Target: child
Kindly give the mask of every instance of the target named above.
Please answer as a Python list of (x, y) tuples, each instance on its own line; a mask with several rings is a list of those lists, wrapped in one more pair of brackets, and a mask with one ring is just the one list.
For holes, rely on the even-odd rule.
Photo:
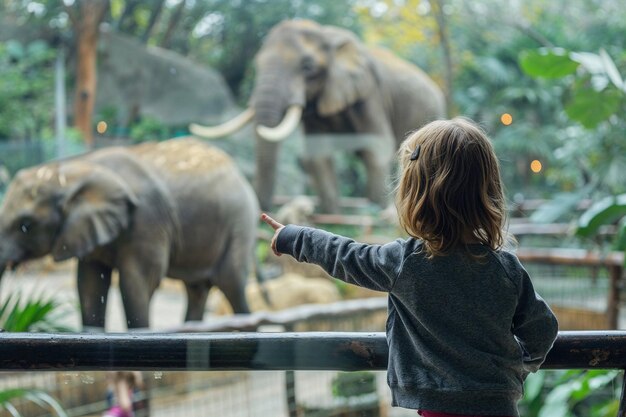
[(143, 379), (140, 371), (116, 371), (107, 373), (107, 378), (109, 385), (108, 396), (107, 400), (110, 407), (101, 417), (134, 417), (134, 397), (135, 391), (143, 388)]
[(486, 135), (471, 120), (456, 118), (432, 122), (407, 137), (398, 152), (401, 171), (396, 193), (396, 204), (401, 225), (410, 236), (381, 246), (364, 244), (317, 229), (290, 225), (284, 226), (263, 213), (262, 219), (276, 230), (270, 245), (277, 255), (288, 254), (300, 261), (318, 264), (331, 275), (346, 282), (375, 290), (389, 292), (386, 331), (389, 347), (387, 381), (391, 389), (393, 405), (417, 410), (423, 417), (466, 416), (518, 416), (517, 402), (521, 399), (523, 382), (528, 373), (538, 371), (557, 335), (557, 320), (543, 299), (535, 292), (529, 276), (514, 254), (501, 250), (504, 243), (505, 204), (496, 155)]

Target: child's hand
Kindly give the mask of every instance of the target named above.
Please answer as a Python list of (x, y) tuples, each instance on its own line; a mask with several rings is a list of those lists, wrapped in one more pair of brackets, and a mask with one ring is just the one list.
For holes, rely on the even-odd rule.
[(269, 225), (274, 229), (274, 235), (271, 241), (271, 247), (273, 251), (276, 256), (281, 256), (282, 254), (277, 251), (276, 246), (276, 241), (279, 233), (285, 226), (264, 213), (261, 215), (261, 219)]

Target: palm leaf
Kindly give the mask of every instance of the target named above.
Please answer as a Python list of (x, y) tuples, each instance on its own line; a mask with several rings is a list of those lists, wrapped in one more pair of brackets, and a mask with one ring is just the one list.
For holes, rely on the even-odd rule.
[(579, 219), (576, 234), (581, 237), (588, 237), (596, 233), (599, 227), (603, 225), (612, 223), (626, 215), (626, 193), (619, 195), (606, 197), (594, 204), (583, 213)]
[(45, 392), (37, 389), (16, 388), (2, 391), (0, 391), (0, 410), (5, 409), (14, 417), (18, 417), (21, 415), (12, 403), (13, 401), (23, 399), (31, 401), (45, 409), (52, 409), (58, 417), (67, 417), (67, 414), (57, 400)]
[(550, 200), (540, 206), (531, 214), (530, 218), (531, 222), (540, 223), (552, 223), (562, 218), (573, 211), (588, 194), (589, 190), (589, 187), (585, 187), (578, 192), (564, 193), (556, 194), (553, 199)]
[(38, 331), (72, 331), (68, 327), (58, 323), (58, 316), (60, 304), (56, 301), (40, 294), (31, 296), (27, 298), (18, 292), (10, 295), (0, 305), (0, 327), (7, 331), (17, 332)]

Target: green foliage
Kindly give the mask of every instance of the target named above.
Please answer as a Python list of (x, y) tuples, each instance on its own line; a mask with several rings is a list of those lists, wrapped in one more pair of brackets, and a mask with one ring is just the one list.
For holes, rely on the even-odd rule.
[(12, 417), (21, 417), (21, 415), (13, 403), (20, 400), (26, 400), (31, 401), (45, 409), (52, 409), (57, 416), (62, 417), (67, 417), (67, 414), (59, 402), (51, 396), (45, 392), (37, 389), (32, 389), (17, 388), (1, 391), (0, 392), (0, 410), (6, 410)]
[(376, 377), (374, 373), (367, 371), (359, 371), (355, 372), (340, 372), (332, 381), (332, 393), (334, 397), (344, 397), (344, 398), (368, 394), (376, 392)]
[[(574, 182), (571, 175), (559, 178), (549, 177), (548, 169), (558, 164), (553, 151), (559, 144), (559, 137), (555, 134), (563, 120), (559, 119), (560, 104), (558, 97), (560, 93), (560, 85), (548, 85), (540, 80), (533, 80), (523, 76), (511, 51), (526, 44), (521, 36), (518, 38), (511, 38), (509, 43), (494, 44), (485, 50), (483, 55), (477, 55), (466, 61), (457, 78), (457, 84), (467, 86), (456, 90), (455, 97), (462, 114), (477, 120), (486, 128), (493, 140), (494, 146), (502, 163), (502, 174), (508, 191), (513, 195), (519, 193), (533, 197), (545, 197), (541, 192), (547, 193), (559, 190), (563, 183)], [(546, 168), (545, 175), (536, 175), (529, 170), (530, 160), (539, 159)], [(513, 123), (507, 127), (500, 122), (500, 117), (504, 112), (513, 115)]]
[(525, 417), (611, 417), (616, 415), (619, 402), (615, 382), (619, 379), (620, 371), (614, 370), (571, 370), (569, 371), (542, 371), (528, 376), (525, 385), (525, 394), (520, 406), (522, 413)]
[(43, 136), (46, 132), (50, 133), (49, 126), (52, 120), (53, 97), (53, 72), (54, 51), (44, 41), (36, 41), (26, 44), (12, 40), (4, 43), (0, 42), (0, 97), (0, 140), (7, 139), (30, 139)]
[[(558, 78), (557, 82), (565, 83), (565, 87), (560, 98), (563, 103), (564, 114), (572, 121), (579, 123), (582, 129), (571, 125), (562, 131), (563, 145), (554, 153), (571, 165), (577, 165), (581, 173), (584, 187), (579, 187), (580, 191), (570, 194), (572, 200), (585, 198), (591, 196), (596, 199), (608, 195), (617, 195), (626, 191), (626, 185), (623, 180), (623, 173), (626, 166), (626, 142), (623, 138), (623, 132), (626, 127), (626, 91), (623, 79), (616, 64), (603, 48), (599, 53), (573, 52), (560, 48), (543, 48), (539, 50), (525, 51), (520, 54), (520, 65), (527, 74), (540, 78)], [(578, 223), (577, 235), (583, 237), (593, 237), (600, 225), (615, 222), (622, 214), (620, 204), (611, 196), (595, 205), (581, 217)], [(562, 214), (568, 212), (571, 206), (562, 205), (560, 209)], [(559, 208), (555, 207), (553, 219), (558, 217)], [(620, 246), (619, 239), (615, 247)]]
[(621, 251), (626, 252), (626, 216), (624, 216), (618, 224), (618, 228), (617, 235), (615, 239), (614, 249)]
[[(590, 184), (597, 184), (601, 191), (603, 182), (612, 194), (593, 204), (578, 220), (576, 236), (587, 238), (595, 236), (600, 226), (615, 223), (621, 219), (614, 247), (619, 250), (626, 250), (626, 233), (624, 229), (626, 222), (623, 218), (626, 214), (626, 194), (618, 194), (614, 192), (626, 189), (623, 183), (623, 168), (626, 164), (623, 156), (626, 149), (623, 133), (626, 122), (624, 115), (626, 110), (626, 87), (616, 64), (603, 48), (598, 54), (586, 52), (570, 52), (554, 48), (549, 50), (529, 51), (522, 53), (520, 59), (522, 68), (532, 76), (555, 78), (567, 76), (571, 79), (568, 95), (565, 99), (565, 112), (569, 118), (578, 122), (587, 129), (594, 129), (596, 133), (587, 140), (595, 150), (590, 152), (585, 165), (592, 167), (602, 167), (595, 171), (600, 174), (590, 180)], [(569, 77), (574, 71), (577, 76)], [(614, 175), (620, 179), (614, 180)]]
[(619, 110), (623, 98), (620, 92), (612, 90), (597, 91), (592, 88), (586, 87), (580, 87), (565, 108), (566, 113), (571, 119), (579, 121), (585, 128), (592, 129), (602, 122), (607, 120)]
[(164, 140), (171, 137), (171, 130), (156, 119), (148, 117), (144, 117), (131, 125), (129, 135), (132, 141), (136, 143), (139, 142), (155, 140)]
[(66, 326), (59, 324), (62, 313), (58, 302), (42, 295), (32, 295), (28, 298), (24, 298), (21, 293), (17, 292), (10, 295), (0, 303), (0, 327), (6, 331), (15, 332), (27, 332), (34, 331), (47, 332), (72, 331)]
[(568, 52), (561, 48), (541, 48), (537, 50), (525, 50), (520, 53), (520, 66), (527, 74), (534, 77), (555, 78), (560, 78), (569, 75), (574, 74), (578, 67), (578, 63), (573, 61), (569, 56)]
[[(583, 238), (592, 238), (597, 235), (600, 226), (608, 224), (617, 224), (617, 233), (613, 241), (613, 249), (619, 251), (626, 253), (626, 194), (608, 196), (595, 203), (582, 214), (578, 221), (576, 231), (576, 235)], [(626, 255), (623, 263), (626, 268)]]
[[(25, 299), (19, 292), (12, 294), (0, 303), (0, 326), (4, 331), (17, 332), (42, 331), (47, 332), (72, 331), (66, 326), (59, 324), (61, 311), (59, 303), (41, 295), (32, 296)], [(51, 409), (58, 417), (67, 417), (66, 413), (57, 400), (42, 390), (27, 388), (17, 388), (0, 391), (0, 410), (6, 410), (12, 417), (22, 417), (14, 403), (26, 400), (33, 402), (44, 409)]]
[(571, 95), (565, 107), (566, 113), (570, 118), (579, 122), (588, 129), (594, 129), (602, 122), (608, 121), (611, 116), (617, 114), (626, 107), (624, 83), (616, 65), (606, 51), (602, 49), (599, 54), (574, 52), (570, 52), (560, 48), (542, 49), (533, 51), (525, 51), (520, 54), (520, 65), (525, 72), (533, 77), (558, 78), (573, 74), (579, 69), (583, 71), (583, 75), (573, 80), (570, 90)]
[[(573, 215), (580, 201), (589, 194), (589, 188), (585, 187), (580, 190), (573, 192), (566, 192), (554, 194), (550, 200), (540, 206), (531, 214), (530, 219), (532, 222), (543, 223), (554, 223), (563, 219), (566, 214)], [(567, 220), (572, 220), (568, 218)]]
[(601, 225), (614, 223), (620, 218), (626, 215), (626, 194), (614, 196), (608, 196), (595, 203), (582, 214), (579, 219), (576, 234), (581, 237), (590, 237), (596, 233)]

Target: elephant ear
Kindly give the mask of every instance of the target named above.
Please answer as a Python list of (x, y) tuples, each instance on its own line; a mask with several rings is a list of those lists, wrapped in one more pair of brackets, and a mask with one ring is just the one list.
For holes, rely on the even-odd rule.
[(106, 169), (98, 167), (90, 170), (86, 175), (79, 175), (75, 172), (67, 172), (67, 178), (78, 177), (75, 181), (68, 181), (68, 192), (60, 199), (60, 207), (64, 217), (64, 221), (51, 251), (56, 262), (74, 257), (83, 257), (98, 247), (111, 242), (124, 230), (129, 227), (132, 212), (138, 203), (137, 197), (118, 175)]
[(370, 60), (363, 46), (353, 33), (343, 29), (326, 26), (323, 30), (326, 38), (330, 43), (330, 56), (326, 82), (319, 98), (317, 108), (320, 115), (327, 116), (337, 113), (349, 106), (371, 94), (376, 82)]

